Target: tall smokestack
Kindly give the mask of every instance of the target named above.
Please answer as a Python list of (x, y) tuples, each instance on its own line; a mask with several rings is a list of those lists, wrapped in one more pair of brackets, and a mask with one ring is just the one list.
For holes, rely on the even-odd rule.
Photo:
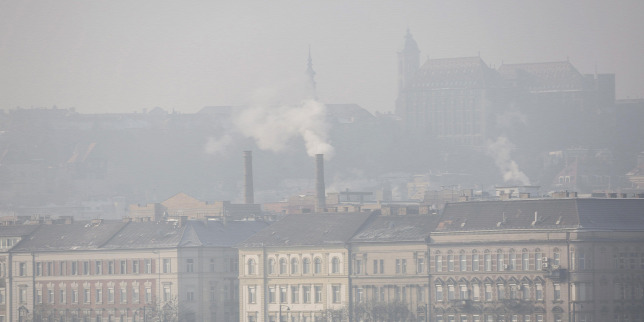
[(252, 161), (252, 151), (243, 151), (244, 159), (244, 200), (245, 204), (254, 204), (254, 191), (253, 184)]
[(325, 189), (324, 176), (324, 159), (323, 154), (316, 154), (316, 193), (317, 197), (316, 202), (316, 212), (324, 212), (326, 207)]

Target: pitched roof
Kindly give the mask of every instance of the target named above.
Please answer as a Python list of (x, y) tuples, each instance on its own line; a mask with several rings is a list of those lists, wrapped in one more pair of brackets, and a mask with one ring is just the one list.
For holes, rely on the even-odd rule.
[(406, 216), (384, 216), (376, 217), (363, 227), (351, 240), (351, 242), (390, 242), (413, 241), (425, 241), (429, 234), (436, 226), (440, 217), (436, 216), (421, 215), (421, 216), (408, 215)]
[(523, 80), (525, 86), (535, 91), (573, 90), (583, 90), (583, 77), (569, 61), (561, 61), (559, 62), (527, 63), (521, 64), (503, 64), (498, 69), (499, 74), (506, 79), (515, 80), (519, 79)]
[(347, 242), (361, 227), (372, 215), (371, 213), (318, 213), (314, 214), (299, 214), (286, 216), (281, 220), (272, 224), (246, 240), (238, 244), (237, 247), (286, 246), (320, 246), (332, 244), (342, 244)]
[(11, 225), (9, 226), (0, 226), (0, 237), (22, 237), (27, 236), (34, 232), (35, 230), (39, 228), (39, 225)]
[(172, 222), (131, 222), (112, 237), (102, 248), (107, 249), (133, 249), (156, 248), (175, 247), (179, 245), (186, 227), (182, 227)]
[(463, 57), (459, 58), (428, 59), (420, 68), (414, 79), (413, 86), (424, 88), (464, 88), (481, 87), (489, 85), (498, 79), (497, 72), (488, 67), (486, 63), (479, 57)]
[(526, 200), (492, 201), (479, 201), (447, 204), (434, 232), (474, 231), (489, 230), (520, 229), (591, 229), (614, 230), (644, 230), (644, 199), (530, 199)]
[(126, 223), (114, 221), (103, 221), (99, 223), (83, 222), (75, 222), (71, 224), (56, 224), (38, 225), (38, 229), (28, 237), (22, 239), (12, 250), (12, 252), (44, 251), (67, 250), (92, 250), (97, 249), (107, 242), (116, 233), (126, 225)]

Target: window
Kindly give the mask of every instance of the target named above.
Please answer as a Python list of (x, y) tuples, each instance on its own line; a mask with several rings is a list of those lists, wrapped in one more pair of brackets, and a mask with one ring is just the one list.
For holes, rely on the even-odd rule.
[(89, 304), (91, 299), (90, 291), (92, 291), (89, 289), (84, 289), (83, 291), (84, 295), (84, 299), (83, 299), (85, 304)]
[(54, 304), (55, 302), (54, 290), (53, 289), (49, 289), (47, 292), (48, 296), (48, 303), (50, 304)]
[(267, 273), (271, 275), (274, 274), (275, 274), (275, 259), (271, 258), (268, 261)]
[(102, 261), (98, 260), (96, 261), (95, 262), (95, 274), (98, 275), (102, 275)]
[(522, 298), (524, 300), (529, 300), (530, 298), (530, 288), (529, 284), (522, 284), (521, 288)]
[(310, 303), (311, 301), (311, 287), (309, 286), (304, 286), (303, 285), (302, 290), (303, 300), (302, 298), (303, 303)]
[(407, 264), (406, 259), (403, 259), (401, 260), (402, 264), (402, 272), (404, 275), (407, 271)]
[(165, 302), (172, 300), (172, 294), (171, 285), (164, 285), (163, 288), (163, 301), (167, 301)]
[(358, 259), (356, 259), (355, 262), (354, 273), (357, 274), (361, 274), (362, 272), (362, 260)]
[(60, 263), (59, 261), (59, 275), (63, 276), (66, 275), (66, 263), (65, 261), (61, 261)]
[(108, 264), (108, 274), (114, 274), (114, 263), (113, 261), (109, 261)]
[(561, 291), (560, 284), (558, 283), (554, 283), (553, 286), (554, 293), (553, 296), (554, 300), (560, 300), (561, 298)]
[(71, 302), (74, 303), (78, 303), (78, 290), (74, 289), (73, 288), (71, 295)]
[(514, 250), (511, 250), (510, 253), (510, 262), (508, 268), (511, 270), (516, 270), (517, 266), (517, 259), (516, 254)]
[(248, 286), (248, 302), (249, 304), (253, 304), (256, 303), (256, 287), (254, 286)]
[(59, 301), (61, 304), (65, 304), (66, 302), (66, 291), (64, 289), (60, 289), (59, 292)]
[(119, 296), (120, 300), (120, 303), (125, 304), (127, 303), (127, 290), (124, 288), (120, 288), (120, 292)]
[(286, 303), (287, 301), (287, 287), (283, 286), (281, 286), (280, 289), (280, 303)]
[(315, 291), (314, 297), (315, 295), (314, 299), (315, 303), (321, 303), (322, 301), (322, 286), (318, 285), (314, 286), (314, 293)]
[(136, 259), (132, 261), (132, 273), (135, 274), (139, 274), (140, 272), (140, 261), (137, 259)]
[(472, 287), (472, 300), (476, 301), (480, 301), (480, 285), (478, 284), (473, 284)]
[(450, 301), (455, 299), (455, 285), (448, 285), (448, 300), (450, 300)]
[(319, 258), (315, 258), (314, 263), (314, 273), (316, 274), (320, 274), (321, 272), (321, 266), (322, 268), (321, 259)]
[(297, 258), (292, 258), (291, 261), (291, 274), (297, 274), (298, 272), (298, 268), (299, 264)]
[(466, 255), (463, 253), (462, 252), (459, 256), (460, 267), (460, 271), (467, 271), (467, 262)]
[(74, 275), (78, 275), (78, 263), (79, 262), (73, 261), (71, 263), (71, 274)]
[(101, 304), (103, 302), (102, 298), (103, 296), (103, 292), (101, 288), (96, 288), (95, 293), (95, 301), (97, 304)]
[(146, 287), (145, 290), (145, 302), (148, 304), (152, 302), (152, 296), (151, 287)]
[(163, 259), (163, 273), (171, 273), (171, 259), (167, 258)]
[(190, 273), (194, 272), (194, 260), (192, 259), (186, 259), (186, 272)]
[(472, 256), (472, 271), (479, 271), (479, 259), (480, 255), (477, 253), (473, 253)]
[(38, 304), (42, 304), (42, 289), (37, 289), (36, 292), (36, 303)]
[(425, 262), (423, 257), (418, 257), (417, 260), (417, 267), (416, 272), (417, 274), (421, 274), (424, 273), (425, 269)]
[(132, 301), (134, 304), (138, 304), (140, 300), (139, 287), (137, 286), (133, 286), (132, 289)]
[(529, 270), (529, 254), (525, 250), (522, 254), (522, 269), (525, 271)]
[(251, 258), (251, 259), (248, 260), (247, 265), (247, 274), (250, 275), (255, 275), (256, 273), (255, 264), (255, 260)]
[(537, 301), (542, 301), (543, 299), (543, 285), (539, 283), (535, 284), (535, 297)]
[(492, 263), (491, 254), (487, 253), (485, 254), (484, 255), (484, 270), (487, 271), (492, 271)]
[(340, 285), (333, 285), (332, 288), (332, 302), (335, 303), (340, 303), (341, 299), (340, 295)]
[(558, 250), (558, 249), (555, 248), (555, 250), (553, 254), (553, 265), (559, 266), (560, 264), (560, 254)]
[(545, 321), (543, 319), (543, 315), (539, 314), (537, 314), (536, 317), (536, 322), (541, 322)]
[(459, 286), (459, 298), (462, 300), (467, 300), (468, 298), (468, 292), (467, 285), (462, 284), (460, 285)]
[(502, 251), (499, 250), (497, 253), (497, 271), (503, 271), (504, 269), (505, 264), (504, 263), (504, 256), (502, 252)]
[(448, 254), (448, 271), (454, 271), (454, 255), (452, 254)]
[(291, 286), (291, 302), (294, 303), (299, 303), (299, 286)]
[(19, 268), (19, 276), (26, 276), (27, 274), (26, 269), (26, 264), (25, 262), (21, 262), (18, 264)]
[(114, 296), (115, 298), (114, 292), (114, 288), (110, 287), (108, 289), (108, 303), (113, 304), (114, 302)]
[(152, 264), (150, 259), (145, 259), (144, 265), (144, 272), (145, 274), (149, 274), (152, 273), (151, 267), (152, 269)]
[[(580, 270), (585, 270), (586, 268), (586, 264), (585, 255), (583, 251), (579, 251), (577, 255), (578, 256), (577, 261), (578, 262), (577, 269)], [(634, 268), (633, 266), (632, 268)]]
[(505, 286), (502, 284), (497, 284), (497, 296), (498, 300), (502, 300), (505, 299)]
[(543, 268), (543, 264), (542, 262), (543, 256), (541, 252), (540, 253), (538, 249), (536, 250), (535, 251), (535, 270), (540, 270)]
[(21, 287), (19, 290), (19, 303), (22, 304), (26, 304), (27, 298), (27, 290), (25, 287)]
[(302, 273), (305, 274), (310, 274), (310, 269), (311, 263), (309, 258), (304, 258), (303, 261)]
[(268, 302), (271, 303), (276, 303), (276, 290), (275, 286), (269, 286), (268, 292), (269, 290), (268, 297)]
[(510, 299), (517, 299), (517, 285), (515, 284), (510, 284), (510, 288), (509, 286), (510, 292)]
[(435, 271), (438, 272), (442, 272), (443, 264), (442, 259), (442, 255), (435, 255)]
[(484, 298), (485, 296), (485, 301), (492, 301), (492, 285), (490, 284), (485, 284), (485, 291)]
[(42, 276), (42, 262), (37, 262), (36, 265), (36, 276)]
[(340, 271), (340, 262), (338, 257), (334, 257), (332, 260), (332, 273), (339, 273)]
[(279, 261), (279, 273), (282, 274), (286, 274), (287, 267), (286, 260), (287, 259), (281, 258)]
[(127, 261), (125, 260), (121, 260), (120, 263), (120, 274), (127, 274)]

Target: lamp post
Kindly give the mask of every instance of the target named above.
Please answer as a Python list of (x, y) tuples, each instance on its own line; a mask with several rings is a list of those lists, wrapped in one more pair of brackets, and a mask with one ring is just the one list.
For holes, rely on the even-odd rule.
[(286, 307), (286, 310), (289, 311), (290, 311), (290, 307), (289, 307), (285, 305), (280, 304), (279, 309), (279, 322), (282, 322), (282, 307)]

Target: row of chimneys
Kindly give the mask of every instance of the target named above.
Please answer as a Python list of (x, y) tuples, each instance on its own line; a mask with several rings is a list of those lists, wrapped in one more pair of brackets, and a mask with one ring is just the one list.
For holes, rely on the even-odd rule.
[[(316, 164), (316, 199), (315, 212), (324, 212), (326, 208), (325, 186), (324, 177), (324, 158), (323, 154), (315, 154)], [(244, 161), (244, 200), (245, 204), (254, 204), (254, 191), (253, 184), (252, 161), (252, 151), (243, 151)]]

